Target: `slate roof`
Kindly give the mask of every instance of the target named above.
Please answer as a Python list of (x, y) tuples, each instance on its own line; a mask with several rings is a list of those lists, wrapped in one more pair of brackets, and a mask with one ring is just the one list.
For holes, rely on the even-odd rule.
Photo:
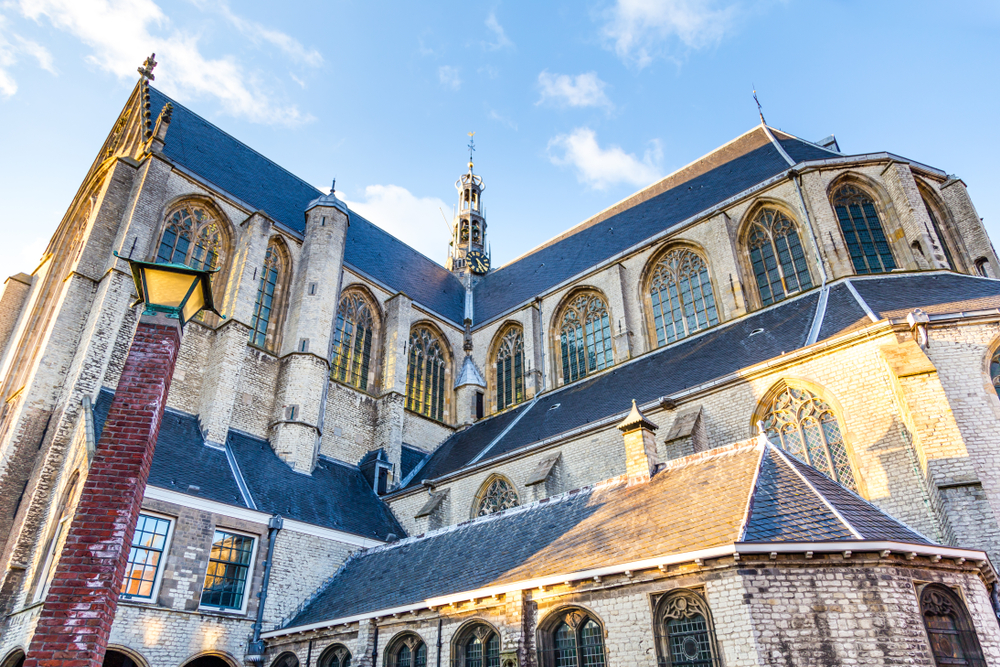
[[(441, 596), (548, 576), (561, 575), (740, 543), (857, 541), (853, 528), (866, 540), (890, 540), (929, 545), (928, 541), (837, 484), (816, 484), (823, 476), (769, 444), (754, 440), (672, 461), (648, 483), (627, 487), (621, 479), (409, 539), (356, 553), (285, 627), (294, 627), (399, 607)], [(400, 572), (405, 572), (406, 585), (400, 586)]]
[[(434, 479), (468, 466), (492, 441), (503, 435), (480, 459), (484, 461), (602, 419), (623, 416), (632, 398), (642, 405), (804, 347), (817, 309), (819, 290), (812, 291), (650, 353), (586, 379), (540, 395), (535, 401), (476, 423), (451, 435), (432, 455), (405, 488), (418, 487), (423, 479)], [(1000, 307), (1000, 281), (953, 274), (908, 273), (875, 279), (853, 280), (853, 285), (878, 316), (902, 317), (918, 306), (931, 313)], [(872, 324), (844, 282), (831, 285), (820, 331), (820, 340)], [(505, 429), (521, 414), (525, 415), (504, 434)]]
[[(278, 458), (266, 441), (240, 432), (230, 431), (226, 445), (236, 461), (254, 504), (259, 511), (280, 514), (284, 517), (383, 541), (391, 533), (400, 536), (406, 534), (388, 508), (374, 493), (358, 468), (321, 459), (312, 475), (298, 474)], [(248, 507), (239, 489), (234, 471), (228, 461), (226, 451), (205, 445), (196, 416), (168, 409), (161, 425), (150, 473), (149, 485), (240, 507)], [(94, 406), (95, 432), (98, 442), (114, 395), (109, 389), (103, 387)]]

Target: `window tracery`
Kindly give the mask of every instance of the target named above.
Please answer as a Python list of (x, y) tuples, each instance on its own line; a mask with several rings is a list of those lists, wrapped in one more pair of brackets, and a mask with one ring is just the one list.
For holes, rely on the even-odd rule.
[(348, 649), (342, 645), (337, 644), (330, 647), (324, 651), (319, 662), (321, 667), (350, 667), (351, 663), (351, 655)]
[(494, 629), (485, 623), (476, 623), (461, 631), (456, 637), (453, 646), (453, 655), (452, 664), (456, 667), (500, 667), (500, 638)]
[(718, 324), (719, 319), (707, 265), (703, 257), (689, 249), (681, 247), (668, 250), (656, 264), (649, 279), (648, 295), (656, 338), (657, 347), (683, 338), (701, 329)]
[(868, 194), (853, 185), (848, 184), (839, 188), (833, 196), (833, 203), (839, 222), (855, 271), (859, 274), (869, 274), (889, 272), (897, 267), (874, 202)]
[(857, 486), (847, 450), (836, 416), (827, 402), (805, 388), (785, 387), (771, 403), (762, 420), (764, 429), (769, 439), (787, 451), (851, 490), (857, 491)]
[(705, 600), (695, 592), (684, 590), (668, 593), (658, 604), (657, 634), (662, 666), (668, 667), (714, 667), (717, 663), (714, 656), (714, 640), (710, 614)]
[(372, 305), (362, 294), (356, 291), (348, 291), (342, 297), (338, 306), (334, 339), (334, 349), (331, 374), (334, 379), (351, 385), (363, 390), (367, 390), (376, 328)]
[(519, 498), (513, 484), (505, 478), (500, 476), (495, 476), (485, 483), (477, 496), (474, 517), (484, 516), (519, 506)]
[(524, 347), (523, 332), (519, 327), (511, 326), (505, 331), (500, 339), (495, 358), (496, 410), (502, 410), (524, 400)]
[(407, 386), (407, 409), (439, 421), (443, 421), (445, 401), (445, 381), (447, 366), (447, 357), (443, 346), (437, 335), (427, 326), (418, 326), (411, 333), (409, 341), (408, 377)]
[(599, 295), (592, 293), (582, 293), (573, 298), (564, 308), (560, 321), (560, 345), (563, 383), (569, 383), (614, 364), (609, 312), (605, 302)]
[(762, 305), (766, 306), (783, 299), (790, 294), (813, 287), (797, 227), (782, 211), (774, 209), (762, 209), (750, 226), (746, 242)]
[(606, 660), (603, 639), (603, 627), (587, 613), (579, 609), (572, 609), (560, 614), (550, 621), (548, 631), (543, 631), (542, 642), (542, 663), (544, 667), (604, 667)]
[(156, 262), (185, 264), (195, 269), (204, 270), (218, 269), (221, 265), (224, 241), (221, 224), (206, 207), (195, 204), (185, 204), (171, 211), (167, 216), (156, 256)]
[(928, 584), (920, 593), (920, 608), (935, 664), (941, 667), (952, 666), (985, 667), (986, 663), (969, 613), (958, 595), (947, 587), (940, 584)]
[(278, 305), (276, 292), (280, 277), (284, 271), (282, 257), (276, 244), (272, 243), (267, 248), (264, 264), (261, 271), (254, 311), (251, 320), (250, 343), (258, 347), (265, 347), (268, 339), (268, 331), (272, 320), (272, 316)]
[(423, 641), (417, 635), (409, 634), (394, 641), (394, 645), (387, 654), (387, 667), (427, 667), (427, 649)]

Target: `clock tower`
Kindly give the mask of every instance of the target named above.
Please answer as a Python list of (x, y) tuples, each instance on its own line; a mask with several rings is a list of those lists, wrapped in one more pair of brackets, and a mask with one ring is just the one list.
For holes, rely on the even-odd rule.
[(486, 223), (482, 201), (482, 193), (485, 188), (484, 180), (475, 173), (472, 157), (474, 149), (473, 133), (470, 133), (468, 172), (460, 177), (455, 184), (459, 198), (457, 212), (454, 218), (449, 255), (445, 267), (462, 277), (469, 274), (484, 275), (489, 269), (489, 256), (486, 251)]

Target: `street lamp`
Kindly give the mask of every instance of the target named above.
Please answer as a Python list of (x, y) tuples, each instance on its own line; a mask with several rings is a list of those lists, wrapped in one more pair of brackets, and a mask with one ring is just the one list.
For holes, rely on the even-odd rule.
[(211, 286), (212, 272), (177, 264), (160, 264), (128, 259), (138, 298), (131, 306), (144, 305), (106, 420), (58, 563), (41, 610), (24, 664), (28, 667), (101, 667), (104, 657), (147, 481), (170, 384), (180, 347), (183, 326), (204, 309), (216, 313)]

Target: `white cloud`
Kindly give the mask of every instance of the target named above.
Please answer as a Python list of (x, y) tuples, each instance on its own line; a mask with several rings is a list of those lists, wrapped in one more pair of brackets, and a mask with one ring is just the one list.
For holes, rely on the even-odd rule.
[(490, 31), (494, 33), (495, 38), (495, 42), (485, 42), (484, 46), (487, 50), (496, 51), (507, 48), (513, 49), (515, 45), (506, 35), (504, 29), (499, 23), (495, 15), (495, 12), (491, 12), (486, 19), (485, 24)]
[(17, 83), (9, 69), (17, 63), (22, 55), (28, 56), (36, 60), (39, 66), (49, 72), (55, 74), (52, 55), (46, 48), (37, 43), (22, 37), (10, 31), (5, 17), (0, 14), (0, 96), (7, 97), (13, 96), (17, 91)]
[(395, 185), (370, 185), (365, 188), (363, 201), (344, 200), (350, 208), (402, 241), (439, 263), (444, 263), (450, 238), (449, 225), (442, 216), (442, 211), (451, 208), (442, 200), (435, 197), (417, 197), (403, 187)]
[(552, 163), (561, 166), (570, 166), (575, 170), (580, 181), (596, 189), (604, 189), (610, 186), (623, 183), (635, 186), (645, 186), (659, 179), (661, 175), (660, 164), (662, 160), (662, 152), (658, 141), (654, 141), (652, 146), (644, 154), (641, 160), (634, 155), (626, 153), (621, 147), (613, 145), (602, 149), (597, 141), (595, 132), (588, 128), (578, 128), (568, 135), (558, 135), (548, 142), (549, 159)]
[(491, 110), (487, 117), (490, 119), (498, 122), (507, 127), (516, 131), (518, 130), (518, 125), (514, 120), (501, 114), (495, 110)]
[(456, 91), (460, 89), (462, 84), (459, 69), (451, 66), (441, 66), (438, 70), (439, 79), (441, 84), (451, 89)]
[(258, 23), (243, 18), (233, 13), (227, 3), (216, 0), (209, 2), (202, 0), (195, 0), (195, 4), (204, 10), (215, 10), (225, 18), (232, 25), (255, 44), (264, 41), (278, 48), (295, 61), (316, 67), (323, 63), (323, 56), (315, 49), (307, 49), (299, 42), (287, 34), (279, 31), (268, 28)]
[(642, 67), (650, 63), (655, 56), (667, 47), (665, 43), (675, 37), (687, 47), (696, 49), (715, 44), (732, 29), (738, 11), (736, 4), (722, 0), (616, 0), (616, 5), (609, 11), (609, 19), (604, 28), (604, 35), (612, 44), (617, 55), (624, 60)]
[(212, 96), (218, 99), (227, 113), (261, 123), (296, 124), (309, 120), (294, 106), (283, 106), (273, 101), (235, 56), (209, 59), (200, 52), (198, 36), (172, 27), (170, 20), (153, 0), (20, 0), (20, 10), (27, 17), (38, 21), (44, 16), (57, 28), (75, 36), (92, 50), (86, 61), (123, 79), (136, 79), (136, 67), (153, 51), (162, 65), (156, 70), (158, 86), (171, 95), (182, 99), (201, 96)]
[(541, 96), (537, 104), (549, 103), (558, 106), (583, 107), (604, 107), (613, 108), (613, 104), (605, 93), (606, 83), (598, 78), (596, 72), (590, 72), (573, 76), (563, 74), (555, 75), (543, 70), (538, 77), (538, 83), (541, 90)]

